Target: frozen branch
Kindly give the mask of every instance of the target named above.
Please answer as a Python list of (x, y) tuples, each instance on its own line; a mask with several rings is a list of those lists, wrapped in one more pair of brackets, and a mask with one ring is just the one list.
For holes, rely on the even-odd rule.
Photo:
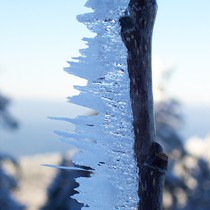
[(128, 54), (127, 59), (128, 70), (130, 81), (130, 95), (133, 114), (133, 122), (135, 138), (135, 143), (134, 148), (138, 166), (140, 170), (139, 191), (140, 200), (139, 209), (144, 210), (152, 209), (157, 210), (162, 209), (162, 196), (167, 164), (167, 157), (163, 152), (161, 146), (155, 142), (156, 138), (154, 117), (152, 83), (152, 60), (151, 56), (152, 50), (152, 38), (153, 30), (157, 9), (157, 5), (155, 0), (130, 0), (129, 7), (129, 15), (120, 18), (121, 34), (122, 39), (127, 49)]

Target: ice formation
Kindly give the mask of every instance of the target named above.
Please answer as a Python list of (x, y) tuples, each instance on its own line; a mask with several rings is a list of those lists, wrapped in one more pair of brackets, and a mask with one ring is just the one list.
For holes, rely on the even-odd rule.
[(82, 39), (87, 43), (88, 48), (80, 50), (81, 56), (77, 58), (77, 62), (70, 62), (70, 67), (64, 69), (69, 73), (87, 80), (87, 86), (76, 86), (75, 88), (81, 91), (80, 95), (69, 98), (69, 102), (87, 107), (96, 111), (95, 115), (87, 116), (79, 116), (75, 119), (69, 119), (69, 121), (75, 124), (76, 128), (73, 134), (60, 131), (60, 135), (66, 136), (72, 144), (76, 146), (79, 150), (73, 161), (77, 164), (92, 167), (93, 171), (91, 178), (77, 178), (80, 185), (78, 189), (79, 193), (73, 197), (83, 203), (92, 210), (105, 210), (118, 209), (123, 210), (136, 209), (138, 201), (138, 180), (137, 182), (138, 173), (136, 163), (134, 156), (133, 147), (134, 142), (132, 126), (132, 114), (130, 105), (129, 88), (129, 80), (126, 67), (126, 50), (121, 40), (119, 32), (119, 26), (118, 19), (124, 12), (128, 4), (128, 0), (123, 0), (119, 2), (118, 0), (89, 0), (85, 6), (91, 8), (93, 12), (77, 16), (78, 21), (84, 23), (88, 29), (96, 34), (95, 38), (86, 38)]

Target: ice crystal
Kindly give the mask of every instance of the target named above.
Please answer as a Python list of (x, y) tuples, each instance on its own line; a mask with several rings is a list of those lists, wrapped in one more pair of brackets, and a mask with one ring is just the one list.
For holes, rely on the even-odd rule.
[(105, 209), (122, 209), (120, 210), (136, 209), (138, 198), (137, 192), (138, 188), (137, 173), (137, 168), (133, 152), (134, 136), (132, 128), (132, 117), (129, 94), (129, 80), (126, 67), (126, 50), (121, 40), (118, 20), (125, 10), (128, 4), (128, 0), (117, 1), (119, 0), (89, 0), (85, 6), (90, 8), (94, 11), (88, 14), (78, 15), (78, 20), (86, 25), (88, 29), (97, 35), (93, 38), (86, 38), (82, 39), (87, 43), (88, 48), (80, 50), (81, 56), (76, 59), (80, 62), (69, 62), (71, 67), (64, 69), (69, 73), (88, 80), (87, 87), (77, 86), (75, 88), (81, 91), (80, 95), (69, 98), (70, 102), (96, 110), (95, 114), (90, 116), (79, 116), (75, 119), (68, 120), (76, 125), (75, 133), (70, 133), (60, 132), (59, 134), (69, 139), (79, 150), (78, 154), (73, 158), (74, 163), (91, 167), (95, 171), (89, 179), (83, 177), (77, 179), (80, 185), (78, 189), (79, 193), (73, 197), (83, 203), (92, 210)]

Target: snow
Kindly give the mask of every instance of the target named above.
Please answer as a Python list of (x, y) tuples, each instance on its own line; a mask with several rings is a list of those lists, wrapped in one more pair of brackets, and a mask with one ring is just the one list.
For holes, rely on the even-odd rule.
[(185, 145), (185, 147), (187, 150), (189, 152), (194, 155), (198, 157), (201, 157), (207, 160), (208, 161), (210, 161), (210, 152), (209, 154), (210, 148), (210, 136), (206, 136), (205, 138), (202, 138), (195, 136), (188, 139)]

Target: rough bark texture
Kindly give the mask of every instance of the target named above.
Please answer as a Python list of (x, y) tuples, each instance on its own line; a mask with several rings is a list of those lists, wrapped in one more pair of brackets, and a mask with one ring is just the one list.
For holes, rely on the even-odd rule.
[(167, 164), (167, 157), (163, 152), (161, 146), (155, 142), (156, 135), (155, 132), (155, 126), (153, 106), (152, 79), (151, 54), (152, 48), (152, 35), (157, 9), (157, 5), (155, 0), (130, 0), (128, 11), (128, 14), (120, 18), (121, 32), (122, 39), (127, 49), (128, 54), (127, 59), (128, 69), (130, 80), (130, 95), (133, 114), (133, 122), (135, 138), (135, 143), (134, 148), (138, 166), (140, 170), (139, 181), (139, 194), (140, 200), (139, 205), (139, 209), (144, 210), (157, 210), (162, 209), (162, 196)]
[(139, 194), (140, 198), (139, 209), (144, 210), (158, 210), (162, 209), (162, 201), (165, 178), (167, 166), (168, 158), (163, 152), (162, 148), (158, 143), (154, 142), (150, 148), (150, 152), (147, 159), (145, 161), (141, 166), (140, 171)]

